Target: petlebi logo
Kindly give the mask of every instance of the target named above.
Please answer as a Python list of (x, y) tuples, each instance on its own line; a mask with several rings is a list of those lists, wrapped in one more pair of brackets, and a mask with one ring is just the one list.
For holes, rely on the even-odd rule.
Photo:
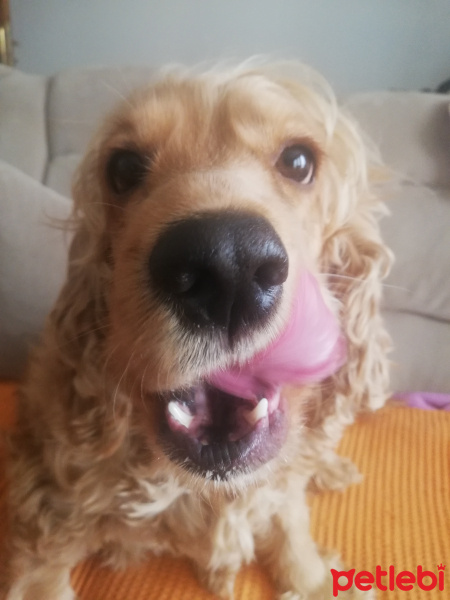
[(353, 586), (362, 591), (368, 591), (375, 588), (381, 591), (395, 591), (393, 590), (409, 591), (417, 587), (424, 591), (429, 591), (437, 589), (444, 592), (445, 580), (445, 565), (439, 564), (436, 572), (428, 570), (424, 570), (420, 564), (415, 572), (407, 571), (397, 571), (393, 565), (389, 566), (387, 570), (383, 570), (381, 566), (377, 565), (374, 573), (367, 571), (356, 572), (354, 568), (347, 571), (338, 571), (331, 568), (331, 572), (333, 579), (333, 596), (338, 597), (340, 591), (347, 591)]

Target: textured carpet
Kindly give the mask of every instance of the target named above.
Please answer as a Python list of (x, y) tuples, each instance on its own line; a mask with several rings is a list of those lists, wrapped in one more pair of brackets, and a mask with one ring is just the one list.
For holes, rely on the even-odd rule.
[[(450, 597), (450, 479), (450, 413), (398, 407), (390, 407), (360, 421), (348, 430), (340, 447), (340, 453), (353, 459), (365, 477), (361, 485), (353, 486), (343, 493), (327, 492), (313, 498), (311, 510), (313, 536), (321, 545), (339, 550), (347, 566), (375, 573), (377, 564), (387, 571), (392, 564), (396, 573), (405, 570), (416, 573), (418, 565), (437, 574), (437, 564), (448, 562), (443, 590), (422, 591), (416, 584), (410, 592), (397, 589), (377, 592), (380, 600), (443, 600)], [(90, 560), (77, 567), (72, 577), (74, 587), (83, 600), (212, 600), (213, 596), (202, 590), (196, 580), (193, 570), (187, 561), (150, 557), (145, 564), (122, 572), (113, 572)], [(236, 600), (273, 600), (273, 590), (264, 572), (255, 565), (242, 570), (237, 582)], [(0, 388), (0, 429), (7, 430), (14, 421), (13, 384), (2, 384)], [(0, 478), (0, 494), (4, 494), (4, 484)]]

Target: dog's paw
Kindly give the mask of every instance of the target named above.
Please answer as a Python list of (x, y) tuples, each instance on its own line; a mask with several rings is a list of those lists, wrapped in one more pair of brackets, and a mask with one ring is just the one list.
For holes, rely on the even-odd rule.
[[(285, 592), (278, 596), (276, 600), (334, 600), (334, 596), (330, 594), (330, 589), (326, 590), (322, 590), (312, 594), (306, 594), (294, 592)], [(375, 600), (376, 596), (373, 590), (363, 592), (354, 587), (353, 589), (343, 592), (338, 592), (337, 600)]]
[(51, 582), (33, 581), (27, 581), (25, 578), (14, 583), (4, 597), (0, 592), (0, 600), (79, 600), (77, 596), (70, 585), (58, 586), (53, 586)]
[(56, 596), (49, 596), (46, 592), (42, 591), (29, 590), (25, 590), (14, 588), (4, 597), (0, 592), (0, 599), (11, 600), (79, 600), (79, 597), (74, 593), (72, 589), (68, 588)]
[(234, 589), (237, 572), (234, 570), (226, 567), (212, 571), (208, 571), (200, 575), (200, 578), (205, 587), (213, 594), (221, 600), (233, 600), (234, 596)]
[[(277, 600), (310, 600), (311, 596), (307, 594), (291, 591), (287, 591), (277, 596)], [(326, 600), (332, 600), (327, 598)]]
[[(281, 594), (277, 597), (277, 600), (334, 600), (334, 597), (328, 584), (324, 589), (319, 590), (313, 593), (301, 593), (289, 591)], [(346, 591), (341, 591), (338, 593), (337, 600), (375, 600), (376, 598), (375, 592), (372, 590), (364, 592), (356, 588), (352, 588)]]
[[(343, 567), (338, 555), (334, 552), (323, 552), (322, 556), (327, 572), (327, 576), (322, 587), (311, 594), (306, 596), (305, 600), (334, 600), (335, 597), (338, 600), (375, 600), (376, 594), (374, 590), (362, 591), (353, 585), (347, 590), (334, 590), (335, 585), (331, 571), (331, 570), (342, 571)], [(335, 595), (337, 591), (337, 597)]]
[[(336, 597), (337, 600), (376, 600), (376, 593), (374, 590), (362, 591), (355, 587), (353, 587), (346, 591), (339, 591)], [(328, 591), (327, 595), (317, 597), (317, 600), (334, 600), (334, 596), (330, 596)], [(314, 598), (310, 600), (316, 600), (315, 596)]]
[[(276, 600), (334, 600), (334, 598), (342, 600), (375, 600), (376, 595), (374, 590), (362, 591), (353, 585), (347, 590), (336, 590), (331, 570), (342, 571), (342, 565), (337, 554), (333, 552), (322, 552), (321, 557), (323, 568), (323, 575), (320, 580), (316, 580), (314, 587), (311, 585), (312, 581), (307, 582), (305, 579), (302, 581), (297, 580), (296, 585), (291, 589), (286, 589), (279, 593)], [(293, 584), (294, 579), (290, 578)]]
[(278, 596), (277, 600), (305, 600), (305, 596), (299, 594), (295, 592), (292, 592), (288, 591), (290, 592), (285, 592)]

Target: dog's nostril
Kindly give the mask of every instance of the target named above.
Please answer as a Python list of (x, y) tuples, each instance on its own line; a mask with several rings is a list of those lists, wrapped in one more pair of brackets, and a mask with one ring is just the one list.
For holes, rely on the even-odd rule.
[(178, 294), (185, 294), (193, 290), (193, 288), (198, 287), (201, 280), (201, 276), (198, 272), (185, 270), (174, 274), (171, 280), (171, 286), (173, 293)]
[(280, 258), (266, 261), (256, 269), (253, 279), (262, 290), (268, 290), (271, 288), (282, 285), (286, 281), (288, 273), (288, 260)]
[(204, 269), (182, 270), (178, 272), (176, 270), (171, 272), (166, 279), (166, 290), (183, 301), (191, 301), (194, 299), (199, 301), (206, 301), (207, 298), (215, 294), (220, 283), (214, 273)]

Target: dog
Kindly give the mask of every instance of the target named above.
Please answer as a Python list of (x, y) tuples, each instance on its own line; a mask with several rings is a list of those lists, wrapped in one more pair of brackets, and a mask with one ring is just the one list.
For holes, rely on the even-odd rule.
[[(111, 567), (123, 567), (150, 552), (186, 556), (195, 564), (202, 583), (222, 600), (232, 600), (235, 577), (242, 564), (256, 560), (265, 566), (281, 599), (329, 600), (332, 596), (331, 567), (339, 568), (338, 558), (319, 550), (310, 536), (306, 495), (309, 489), (341, 489), (360, 478), (352, 462), (333, 453), (344, 431), (359, 412), (381, 408), (389, 393), (389, 341), (379, 311), (382, 283), (391, 263), (391, 254), (380, 237), (378, 222), (385, 209), (376, 188), (379, 166), (352, 119), (340, 109), (328, 85), (309, 68), (299, 65), (241, 66), (200, 72), (173, 70), (134, 94), (109, 116), (92, 141), (76, 175), (73, 189), (75, 233), (71, 247), (67, 280), (48, 319), (20, 394), (18, 424), (11, 443), (7, 600), (74, 600), (69, 578), (71, 568), (88, 555), (99, 554)], [(354, 599), (363, 593), (355, 589), (340, 595)]]

